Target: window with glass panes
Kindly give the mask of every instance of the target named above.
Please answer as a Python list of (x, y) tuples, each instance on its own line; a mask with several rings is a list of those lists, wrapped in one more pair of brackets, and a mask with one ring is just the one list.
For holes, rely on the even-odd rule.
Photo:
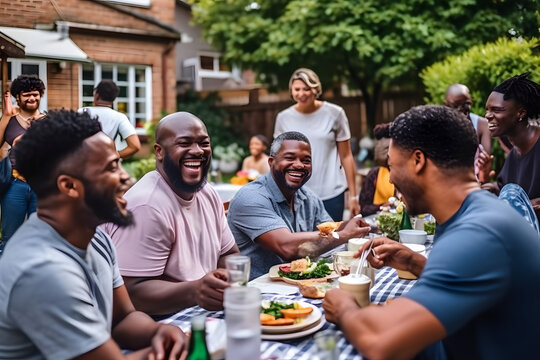
[(106, 79), (111, 79), (116, 83), (120, 90), (119, 94), (113, 104), (113, 108), (118, 111), (126, 114), (132, 123), (137, 128), (142, 128), (145, 122), (151, 120), (152, 116), (151, 73), (151, 67), (147, 66), (112, 64), (103, 64), (96, 63), (92, 64), (83, 64), (82, 74), (82, 78), (80, 82), (82, 98), (81, 100), (82, 106), (93, 106), (93, 99), (94, 89), (101, 80)]

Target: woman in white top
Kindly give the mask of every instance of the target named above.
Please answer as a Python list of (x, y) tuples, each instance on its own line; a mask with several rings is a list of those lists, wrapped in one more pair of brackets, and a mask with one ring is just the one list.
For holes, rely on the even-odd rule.
[(274, 139), (283, 132), (292, 131), (298, 131), (306, 135), (311, 144), (312, 156), (312, 178), (305, 184), (323, 200), (326, 210), (336, 222), (342, 219), (344, 207), (344, 192), (349, 189), (349, 207), (351, 216), (357, 215), (360, 210), (355, 185), (355, 169), (353, 157), (350, 146), (350, 132), (348, 120), (343, 109), (337, 105), (318, 99), (322, 92), (322, 87), (318, 77), (312, 70), (301, 68), (294, 72), (289, 81), (289, 89), (292, 97), (296, 104), (282, 111), (277, 115), (274, 133)]

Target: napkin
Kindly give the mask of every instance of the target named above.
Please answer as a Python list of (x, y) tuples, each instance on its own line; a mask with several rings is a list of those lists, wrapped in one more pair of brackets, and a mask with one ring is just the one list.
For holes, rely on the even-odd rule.
[[(206, 332), (207, 346), (211, 356), (212, 360), (220, 360), (225, 358), (226, 345), (227, 341), (226, 332), (226, 324), (224, 319), (220, 319), (207, 317), (206, 320)], [(189, 321), (182, 321), (178, 326), (185, 332), (187, 333), (191, 331), (190, 329), (191, 325)]]

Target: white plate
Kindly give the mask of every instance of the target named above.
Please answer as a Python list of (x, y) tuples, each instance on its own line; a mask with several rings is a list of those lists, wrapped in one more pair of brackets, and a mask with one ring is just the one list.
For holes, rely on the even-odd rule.
[(309, 327), (297, 332), (281, 334), (264, 334), (266, 333), (261, 334), (261, 339), (266, 340), (287, 340), (294, 339), (310, 335), (316, 332), (322, 328), (327, 321), (322, 317), (319, 321)]
[(303, 307), (309, 307), (314, 308), (310, 315), (303, 319), (303, 321), (297, 324), (276, 326), (261, 325), (261, 329), (263, 334), (280, 334), (291, 333), (299, 331), (308, 327), (314, 324), (321, 319), (322, 315), (321, 311), (315, 306), (306, 302), (297, 302)]

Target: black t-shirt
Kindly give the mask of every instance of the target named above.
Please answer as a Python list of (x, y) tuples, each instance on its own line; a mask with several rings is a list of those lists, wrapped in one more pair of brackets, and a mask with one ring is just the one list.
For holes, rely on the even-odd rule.
[(540, 198), (540, 138), (539, 138), (533, 148), (523, 156), (518, 155), (515, 148), (511, 150), (498, 177), (497, 181), (500, 188), (509, 183), (514, 183), (520, 185), (525, 191), (530, 199)]

